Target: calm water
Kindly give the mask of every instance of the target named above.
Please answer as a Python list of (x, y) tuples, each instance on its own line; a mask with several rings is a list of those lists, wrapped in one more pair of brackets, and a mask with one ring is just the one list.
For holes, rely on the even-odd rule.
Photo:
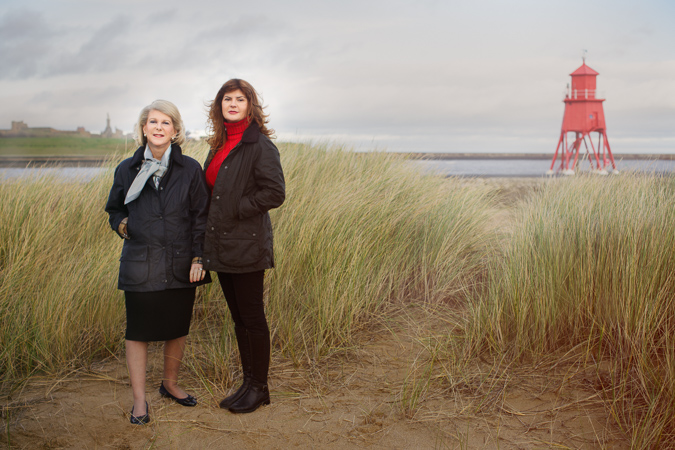
[[(456, 160), (422, 161), (412, 162), (426, 172), (450, 176), (506, 177), (539, 177), (545, 175), (551, 165), (551, 160), (515, 159), (511, 160), (483, 159), (460, 159)], [(675, 173), (675, 161), (653, 160), (628, 160), (617, 162), (618, 171), (636, 171), (666, 173)], [(581, 171), (590, 171), (590, 166), (586, 163), (581, 166)], [(559, 166), (557, 161), (554, 171)]]
[[(456, 160), (421, 161), (412, 161), (411, 163), (425, 172), (449, 176), (504, 177), (537, 177), (545, 175), (551, 164), (551, 160), (539, 160), (525, 159), (519, 160), (475, 159), (458, 159)], [(103, 173), (106, 169), (98, 167), (57, 167), (53, 168), (0, 168), (0, 180), (7, 180), (46, 176), (55, 176), (71, 181), (79, 181), (86, 182)], [(662, 173), (675, 173), (675, 161), (653, 160), (628, 160), (618, 162), (617, 166), (620, 171), (638, 171)], [(586, 163), (581, 166), (581, 171), (588, 171), (590, 166)]]
[(52, 168), (0, 168), (0, 180), (14, 180), (20, 178), (32, 178), (48, 176), (54, 176), (69, 181), (80, 181), (85, 182), (89, 181), (98, 175), (103, 173), (106, 169), (98, 167), (56, 167)]

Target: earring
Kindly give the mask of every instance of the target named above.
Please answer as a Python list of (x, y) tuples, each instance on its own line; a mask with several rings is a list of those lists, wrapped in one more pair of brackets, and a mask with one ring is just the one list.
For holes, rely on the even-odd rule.
[(146, 137), (147, 137), (146, 133), (144, 133), (143, 136)]
[(173, 141), (175, 141), (177, 139), (177, 135), (175, 135), (170, 139)]

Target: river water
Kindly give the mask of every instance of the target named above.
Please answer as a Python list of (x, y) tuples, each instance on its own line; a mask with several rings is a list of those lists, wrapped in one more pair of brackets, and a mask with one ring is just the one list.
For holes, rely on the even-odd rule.
[[(499, 177), (539, 177), (544, 176), (551, 166), (551, 160), (537, 159), (454, 159), (452, 160), (426, 160), (413, 162), (426, 172), (450, 176)], [(622, 171), (634, 171), (656, 173), (675, 173), (675, 160), (624, 160), (617, 163), (617, 170)], [(579, 172), (590, 172), (590, 166), (587, 162), (580, 166)], [(554, 170), (558, 169), (559, 163), (557, 161)]]
[(48, 176), (52, 177), (61, 178), (65, 181), (77, 181), (86, 182), (91, 180), (100, 174), (103, 174), (107, 169), (99, 167), (64, 167), (42, 168), (0, 168), (0, 180), (11, 180), (36, 178)]
[[(447, 176), (488, 177), (539, 177), (545, 175), (551, 164), (551, 160), (535, 159), (455, 159), (451, 160), (425, 160), (411, 161), (410, 163), (424, 172)], [(98, 175), (103, 174), (107, 169), (99, 167), (64, 167), (42, 168), (0, 168), (0, 180), (12, 180), (48, 176), (53, 176), (64, 179), (64, 181), (89, 181)], [(655, 173), (675, 173), (675, 160), (625, 160), (617, 162), (618, 171), (635, 171)], [(581, 171), (588, 171), (590, 167), (586, 164), (581, 166)]]

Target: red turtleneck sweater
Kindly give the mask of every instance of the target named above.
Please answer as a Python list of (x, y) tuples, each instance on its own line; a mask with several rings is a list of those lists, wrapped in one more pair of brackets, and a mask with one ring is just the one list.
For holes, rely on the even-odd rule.
[(249, 124), (248, 119), (244, 119), (237, 122), (224, 122), (227, 132), (226, 140), (223, 146), (216, 154), (210, 164), (206, 172), (206, 180), (207, 184), (212, 191), (220, 168), (223, 162), (229, 154), (232, 149), (241, 141), (244, 132)]

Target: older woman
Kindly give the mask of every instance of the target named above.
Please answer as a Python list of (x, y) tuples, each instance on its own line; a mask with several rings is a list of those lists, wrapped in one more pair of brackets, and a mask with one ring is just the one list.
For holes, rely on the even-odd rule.
[(105, 209), (109, 216), (110, 225), (124, 241), (120, 262), (118, 288), (124, 290), (127, 320), (126, 337), (126, 356), (133, 394), (133, 405), (130, 418), (131, 424), (147, 424), (150, 420), (145, 389), (148, 341), (164, 341), (164, 374), (159, 389), (160, 394), (184, 406), (195, 406), (198, 401), (178, 386), (177, 381), (192, 315), (196, 286), (211, 281), (202, 266), (203, 246), (209, 194), (199, 162), (182, 154), (180, 146), (185, 140), (184, 126), (178, 109), (170, 101), (156, 100), (141, 111), (136, 127), (136, 140), (140, 146), (132, 157), (121, 162), (115, 172), (114, 180)]
[(278, 150), (270, 139), (274, 132), (266, 127), (267, 120), (257, 93), (245, 80), (231, 79), (221, 87), (210, 107), (209, 124), (212, 133), (208, 139), (211, 149), (205, 165), (206, 181), (212, 193), (207, 223), (204, 256), (205, 268), (216, 271), (232, 317), (242, 366), (243, 381), (240, 387), (220, 403), (220, 407), (235, 413), (253, 412), (261, 405), (270, 403), (267, 381), (270, 358), (270, 334), (264, 311), (263, 292), (264, 271), (274, 266), (272, 227), (268, 211), (281, 205), (285, 198), (285, 183)]

